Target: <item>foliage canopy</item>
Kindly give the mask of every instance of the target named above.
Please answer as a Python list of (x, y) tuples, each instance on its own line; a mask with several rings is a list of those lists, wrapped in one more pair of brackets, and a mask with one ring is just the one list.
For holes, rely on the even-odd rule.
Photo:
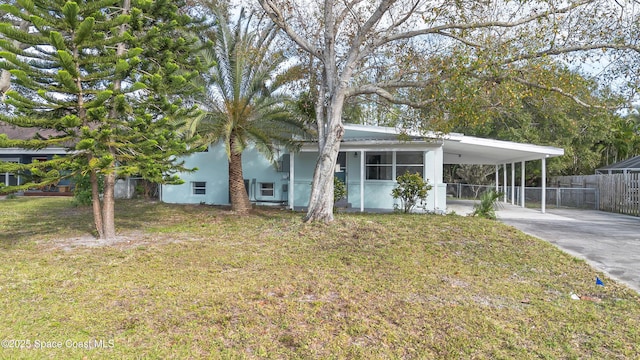
[[(30, 164), (14, 164), (0, 163), (2, 170), (19, 173), (56, 169), (39, 180), (3, 189), (7, 191), (44, 186), (54, 183), (62, 177), (70, 177), (81, 174), (90, 176), (96, 229), (99, 237), (114, 238), (113, 209), (113, 191), (116, 178), (134, 175), (156, 182), (179, 182), (175, 172), (185, 169), (177, 157), (190, 151), (180, 131), (183, 119), (194, 114), (195, 108), (184, 106), (181, 96), (195, 90), (188, 85), (197, 76), (199, 64), (191, 52), (196, 39), (186, 31), (194, 23), (190, 17), (180, 11), (183, 1), (105, 0), (97, 2), (77, 2), (71, 1), (6, 3), (0, 6), (0, 68), (11, 72), (13, 88), (7, 92), (0, 123), (25, 128), (33, 134), (32, 139), (10, 139), (0, 134), (0, 147), (18, 147), (26, 149), (41, 149), (47, 147), (62, 147), (69, 151), (66, 156)], [(98, 188), (98, 176), (104, 176), (104, 196), (101, 204)]]

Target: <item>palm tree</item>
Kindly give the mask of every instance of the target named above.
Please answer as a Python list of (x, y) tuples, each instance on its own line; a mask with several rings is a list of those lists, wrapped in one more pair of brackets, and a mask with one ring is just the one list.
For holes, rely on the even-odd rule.
[(274, 25), (264, 26), (259, 22), (255, 25), (252, 14), (246, 15), (242, 9), (235, 24), (230, 24), (226, 15), (215, 11), (216, 23), (211, 33), (206, 35), (213, 45), (203, 51), (203, 58), (208, 64), (212, 64), (204, 78), (205, 95), (200, 102), (205, 112), (195, 120), (196, 132), (209, 142), (224, 141), (229, 161), (229, 182), (232, 210), (240, 214), (249, 212), (251, 206), (244, 182), (242, 163), (242, 153), (248, 146), (252, 145), (273, 162), (279, 148), (283, 147), (291, 149), (298, 145), (294, 138), (305, 135), (305, 127), (302, 121), (294, 115), (289, 106), (290, 99), (285, 94), (285, 86), (300, 77), (301, 73), (297, 67), (286, 66), (287, 59), (281, 51), (275, 51), (272, 46), (277, 34), (277, 29)]

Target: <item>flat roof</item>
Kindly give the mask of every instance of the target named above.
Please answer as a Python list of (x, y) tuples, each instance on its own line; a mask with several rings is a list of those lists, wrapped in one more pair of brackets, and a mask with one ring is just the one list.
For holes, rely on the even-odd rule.
[[(457, 133), (448, 134), (431, 132), (423, 133), (411, 130), (367, 125), (345, 124), (345, 135), (341, 146), (341, 150), (352, 151), (363, 150), (374, 151), (407, 150), (424, 149), (436, 146), (443, 146), (443, 164), (472, 164), (495, 165), (555, 157), (564, 155), (564, 149), (550, 146), (545, 146), (475, 137)], [(308, 142), (303, 146), (302, 151), (317, 151), (316, 142)]]

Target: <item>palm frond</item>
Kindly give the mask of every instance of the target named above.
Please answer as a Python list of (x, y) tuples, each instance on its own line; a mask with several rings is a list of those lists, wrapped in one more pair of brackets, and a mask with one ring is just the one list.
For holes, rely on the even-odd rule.
[(295, 149), (299, 139), (303, 139), (309, 133), (305, 125), (288, 104), (292, 101), (280, 90), (292, 81), (299, 80), (302, 73), (298, 67), (287, 67), (287, 59), (282, 52), (275, 50), (273, 45), (279, 30), (271, 23), (267, 24), (255, 19), (255, 14), (242, 9), (233, 21), (227, 13), (215, 12), (216, 19), (211, 33), (205, 36), (212, 43), (201, 55), (203, 63), (210, 64), (209, 70), (204, 76), (207, 89), (199, 101), (206, 114), (194, 120), (197, 124), (190, 123), (190, 129), (203, 138), (213, 142), (224, 141), (227, 155), (244, 151), (248, 146), (253, 145), (269, 159), (274, 160), (277, 148), (285, 147)]

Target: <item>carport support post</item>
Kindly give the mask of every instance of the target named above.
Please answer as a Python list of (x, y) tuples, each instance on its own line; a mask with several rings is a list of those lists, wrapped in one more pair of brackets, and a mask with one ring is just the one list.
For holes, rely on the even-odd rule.
[(499, 193), (499, 166), (497, 165), (495, 165), (495, 183), (496, 181), (495, 189), (496, 193)]
[(511, 183), (512, 187), (511, 200), (511, 204), (514, 205), (515, 203), (515, 163), (512, 163), (511, 166)]
[(541, 200), (542, 204), (541, 205), (541, 211), (542, 213), (546, 213), (546, 157), (542, 157), (542, 189)]
[(525, 208), (525, 161), (522, 161), (521, 164), (521, 195), (520, 193), (521, 199), (521, 207)]
[(504, 203), (507, 203), (508, 181), (507, 183), (507, 163), (503, 164), (503, 187), (504, 191), (503, 200)]

